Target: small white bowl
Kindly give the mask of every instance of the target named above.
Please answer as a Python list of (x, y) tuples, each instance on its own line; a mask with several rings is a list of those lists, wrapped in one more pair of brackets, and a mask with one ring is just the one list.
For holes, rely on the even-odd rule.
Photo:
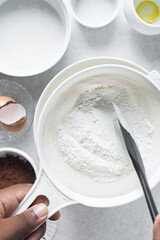
[(116, 17), (119, 11), (121, 3), (121, 0), (71, 0), (71, 7), (72, 13), (77, 22), (78, 22), (82, 25), (89, 28), (100, 28), (105, 26), (112, 22)]
[[(140, 2), (143, 2), (143, 0), (124, 0), (124, 12), (127, 19), (132, 28), (137, 31), (143, 34), (148, 35), (156, 35), (160, 34), (160, 15), (159, 17), (154, 23), (150, 24), (149, 24), (145, 22), (140, 18), (136, 12), (136, 8)], [(160, 1), (158, 0), (152, 0), (159, 8), (160, 10)]]

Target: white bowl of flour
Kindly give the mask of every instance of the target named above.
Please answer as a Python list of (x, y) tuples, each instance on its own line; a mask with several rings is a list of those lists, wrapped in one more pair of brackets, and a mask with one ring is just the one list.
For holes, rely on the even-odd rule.
[(99, 207), (110, 207), (117, 206), (128, 203), (142, 196), (142, 191), (138, 179), (131, 162), (126, 152), (122, 137), (119, 130), (112, 104), (113, 101), (118, 105), (125, 115), (135, 133), (137, 143), (139, 147), (146, 168), (147, 176), (152, 189), (159, 182), (160, 178), (159, 145), (160, 147), (160, 94), (158, 85), (143, 74), (128, 67), (113, 65), (101, 65), (84, 70), (70, 77), (57, 88), (52, 94), (46, 103), (40, 118), (38, 129), (37, 147), (42, 166), (52, 184), (63, 194), (74, 201), (88, 206)]

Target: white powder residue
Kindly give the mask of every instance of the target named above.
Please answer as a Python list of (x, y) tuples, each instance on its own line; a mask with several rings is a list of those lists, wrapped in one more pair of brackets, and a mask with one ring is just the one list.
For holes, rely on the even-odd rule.
[(73, 108), (59, 125), (57, 133), (58, 146), (61, 151), (66, 162), (78, 170), (97, 181), (102, 182), (111, 182), (119, 180), (128, 174), (134, 169), (128, 156), (120, 133), (116, 126), (116, 115), (114, 111), (112, 103), (114, 102), (121, 110), (124, 114), (135, 134), (135, 138), (143, 158), (144, 159), (147, 152), (150, 148), (152, 135), (154, 130), (152, 124), (150, 123), (142, 109), (137, 106), (133, 97), (128, 94), (126, 89), (114, 86), (107, 87), (101, 87), (82, 93), (77, 100)]

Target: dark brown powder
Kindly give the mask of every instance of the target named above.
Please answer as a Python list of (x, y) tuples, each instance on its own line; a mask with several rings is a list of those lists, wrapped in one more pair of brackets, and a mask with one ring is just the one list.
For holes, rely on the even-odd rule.
[(30, 163), (26, 160), (25, 159), (18, 156), (8, 154), (0, 158), (0, 190), (7, 187), (17, 184), (26, 183), (34, 183), (36, 178), (34, 170)]

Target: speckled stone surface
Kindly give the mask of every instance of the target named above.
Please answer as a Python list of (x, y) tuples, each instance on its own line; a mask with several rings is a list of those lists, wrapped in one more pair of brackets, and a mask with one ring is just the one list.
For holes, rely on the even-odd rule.
[[(26, 78), (21, 78), (9, 77), (0, 73), (0, 78), (14, 80), (22, 84), (31, 94), (35, 103), (35, 106), (44, 88), (53, 77), (54, 76), (65, 67), (74, 62), (86, 58), (96, 56), (108, 56), (125, 58), (138, 64), (149, 71), (155, 69), (160, 71), (160, 36), (145, 36), (138, 33), (131, 29), (127, 22), (122, 9), (115, 21), (108, 26), (104, 28), (96, 30), (90, 30), (81, 26), (72, 19), (72, 34), (69, 46), (64, 56), (56, 66), (44, 73), (37, 76)], [(123, 240), (152, 240), (152, 224), (146, 204), (143, 198), (130, 204), (120, 207), (109, 209), (95, 209), (82, 206), (72, 206), (62, 210), (61, 212), (62, 216), (59, 222), (55, 240), (116, 240), (116, 239)], [(31, 128), (25, 135), (14, 143), (5, 144), (1, 144), (0, 147), (8, 146), (17, 147), (28, 152), (36, 161), (37, 157), (33, 134), (33, 129)], [(153, 191), (158, 208), (160, 209), (160, 183)]]

